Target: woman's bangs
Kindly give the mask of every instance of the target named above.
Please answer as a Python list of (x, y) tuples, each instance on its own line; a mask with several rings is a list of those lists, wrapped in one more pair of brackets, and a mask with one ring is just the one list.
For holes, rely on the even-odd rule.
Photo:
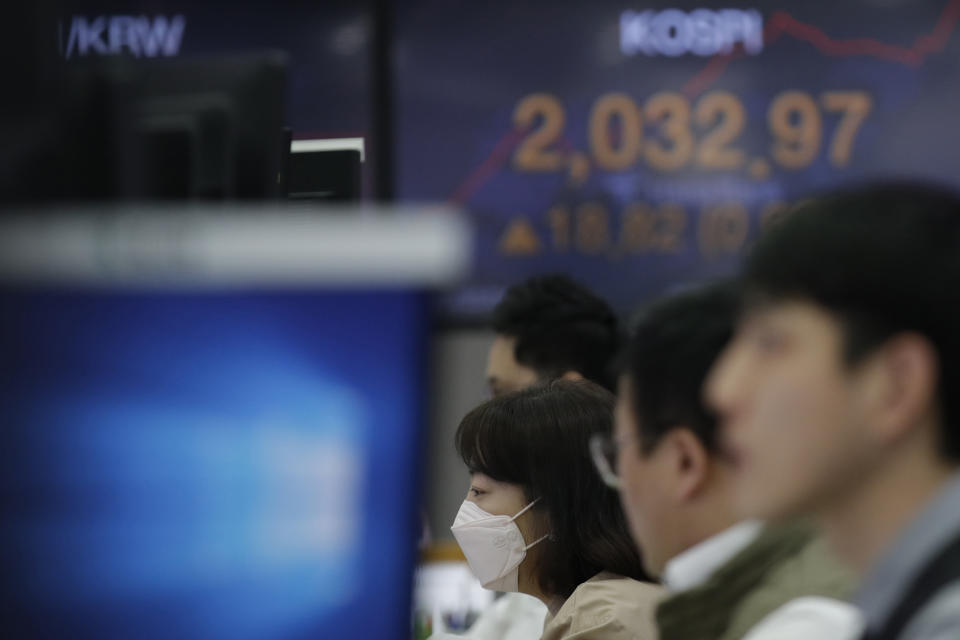
[(489, 405), (483, 405), (470, 413), (463, 419), (457, 433), (456, 445), (461, 458), (472, 473), (482, 473), (497, 481), (523, 484), (522, 462), (525, 458), (521, 440), (522, 429), (496, 417), (488, 409)]

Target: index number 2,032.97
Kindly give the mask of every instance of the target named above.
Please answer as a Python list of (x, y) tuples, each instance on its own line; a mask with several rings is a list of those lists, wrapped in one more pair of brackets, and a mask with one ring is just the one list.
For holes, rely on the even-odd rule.
[[(655, 171), (668, 172), (693, 166), (708, 171), (749, 169), (752, 165), (747, 152), (735, 145), (749, 123), (742, 101), (732, 93), (718, 90), (706, 94), (693, 103), (680, 93), (662, 92), (652, 95), (642, 106), (624, 92), (601, 95), (593, 104), (586, 125), (589, 156), (594, 166), (607, 171), (626, 171), (643, 162)], [(874, 106), (870, 95), (862, 91), (827, 91), (815, 98), (807, 92), (788, 90), (776, 95), (767, 108), (766, 126), (770, 136), (769, 157), (776, 165), (786, 170), (798, 170), (811, 166), (826, 145), (828, 162), (835, 167), (846, 167), (852, 159), (857, 134)], [(514, 112), (514, 127), (527, 133), (513, 156), (514, 168), (526, 172), (554, 172), (570, 170), (584, 154), (558, 149), (567, 125), (566, 111), (560, 100), (551, 94), (535, 93), (522, 98)], [(838, 115), (830, 140), (824, 140), (824, 120), (827, 115)], [(655, 126), (655, 135), (645, 136), (645, 125)]]

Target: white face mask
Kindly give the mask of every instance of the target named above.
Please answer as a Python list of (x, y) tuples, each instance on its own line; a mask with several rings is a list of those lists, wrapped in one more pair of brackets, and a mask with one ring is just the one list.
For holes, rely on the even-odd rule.
[(484, 587), (491, 590), (509, 592), (518, 592), (518, 569), (528, 550), (549, 536), (544, 536), (526, 546), (521, 533), (514, 520), (538, 502), (539, 497), (512, 517), (490, 514), (471, 501), (465, 500), (458, 512), (451, 530), (465, 556), (472, 571)]

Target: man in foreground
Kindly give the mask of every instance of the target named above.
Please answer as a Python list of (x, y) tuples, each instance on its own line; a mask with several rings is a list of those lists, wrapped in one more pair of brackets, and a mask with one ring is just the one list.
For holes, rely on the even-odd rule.
[(734, 493), (738, 510), (757, 517), (781, 519), (810, 514), (820, 524), (830, 544), (862, 577), (855, 601), (865, 616), (868, 638), (926, 640), (960, 637), (960, 389), (960, 201), (954, 192), (902, 183), (861, 189), (815, 199), (796, 210), (762, 237), (744, 267), (746, 297), (735, 337), (712, 372), (705, 393), (722, 420), (722, 445), (733, 460)]

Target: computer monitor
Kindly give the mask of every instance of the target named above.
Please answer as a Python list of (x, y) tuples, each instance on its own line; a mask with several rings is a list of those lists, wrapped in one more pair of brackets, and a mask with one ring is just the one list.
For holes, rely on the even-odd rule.
[(461, 273), (468, 254), (466, 233), (455, 216), (297, 216), (282, 210), (196, 216), (166, 210), (135, 215), (18, 215), (0, 221), (0, 402), (4, 424), (0, 454), (1, 634), (19, 638), (202, 638), (206, 640), (410, 637), (412, 568), (422, 521), (418, 509), (430, 289)]
[(256, 53), (149, 60), (108, 58), (65, 62), (61, 77), (49, 79), (61, 98), (42, 135), (36, 137), (28, 151), (10, 161), (18, 167), (17, 188), (3, 184), (0, 194), (18, 201), (99, 201), (121, 198), (131, 200), (260, 200), (279, 198), (287, 66), (286, 55), (273, 52)]
[(136, 143), (142, 163), (137, 196), (149, 199), (167, 198), (234, 199), (280, 197), (278, 179), (280, 169), (287, 58), (281, 53), (256, 54), (149, 61), (133, 66), (137, 88)]

